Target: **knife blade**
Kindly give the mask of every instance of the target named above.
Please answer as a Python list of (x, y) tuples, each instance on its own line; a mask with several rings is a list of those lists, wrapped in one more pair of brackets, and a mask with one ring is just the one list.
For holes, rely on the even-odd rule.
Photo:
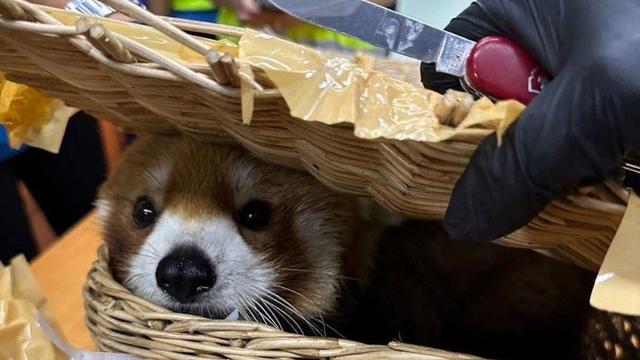
[(350, 36), (358, 38), (369, 43), (424, 62), (437, 64), (437, 71), (460, 77), (465, 73), (465, 60), (476, 43), (460, 36), (441, 30), (405, 16), (379, 5), (364, 1), (356, 0), (326, 0), (320, 1), (298, 0), (265, 0), (281, 10), (301, 20)]

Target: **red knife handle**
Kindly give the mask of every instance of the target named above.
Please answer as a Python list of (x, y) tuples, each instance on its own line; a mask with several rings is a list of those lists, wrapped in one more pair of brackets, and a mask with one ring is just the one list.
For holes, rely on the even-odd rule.
[(548, 72), (541, 68), (518, 44), (507, 38), (498, 36), (490, 36), (479, 41), (471, 51), (467, 61), (466, 71), (464, 77), (465, 85), (473, 91), (498, 100), (515, 99), (526, 105), (538, 95), (550, 78)]

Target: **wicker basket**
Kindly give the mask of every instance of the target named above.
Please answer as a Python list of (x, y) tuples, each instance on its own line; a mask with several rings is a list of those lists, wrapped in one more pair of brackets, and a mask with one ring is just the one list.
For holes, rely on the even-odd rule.
[[(180, 132), (209, 141), (233, 141), (241, 144), (261, 159), (283, 165), (306, 170), (335, 190), (374, 198), (385, 207), (412, 218), (442, 219), (455, 182), (462, 173), (477, 144), (487, 135), (486, 131), (469, 130), (448, 141), (437, 143), (385, 140), (366, 140), (355, 137), (351, 126), (339, 125), (331, 126), (290, 117), (288, 107), (276, 89), (269, 88), (269, 81), (256, 69), (257, 84), (253, 96), (253, 119), (250, 126), (244, 125), (238, 69), (224, 59), (207, 57), (210, 66), (187, 66), (176, 63), (117, 34), (95, 36), (80, 26), (63, 25), (47, 14), (48, 9), (28, 4), (22, 0), (0, 0), (0, 69), (11, 80), (31, 86), (129, 130), (161, 133)], [(589, 269), (597, 269), (623, 216), (628, 194), (616, 183), (585, 190), (553, 203), (527, 226), (499, 240), (503, 244), (534, 249)], [(205, 25), (159, 18), (139, 10), (128, 8), (127, 12), (199, 53), (207, 54), (210, 48), (176, 28), (212, 34), (238, 36), (242, 34), (242, 29), (216, 25)], [(378, 60), (375, 66), (396, 76), (418, 82), (418, 64)], [(127, 1), (107, 0), (113, 6), (126, 7)], [(133, 64), (133, 58), (144, 59)]]
[(100, 248), (98, 259), (91, 270), (84, 293), (88, 327), (99, 350), (137, 355), (145, 359), (175, 359), (179, 360), (212, 359), (318, 359), (325, 358), (345, 360), (373, 359), (468, 360), (481, 358), (434, 349), (399, 343), (391, 343), (386, 346), (368, 345), (342, 339), (314, 338), (282, 332), (262, 324), (238, 321), (213, 320), (195, 316), (174, 313), (135, 296), (111, 277), (107, 262), (107, 249), (104, 245)]
[[(147, 359), (175, 359), (179, 360), (212, 359), (325, 359), (356, 360), (373, 359), (460, 360), (481, 359), (474, 356), (449, 352), (436, 349), (394, 342), (387, 345), (369, 345), (341, 339), (310, 337), (283, 332), (262, 324), (240, 321), (213, 320), (191, 315), (174, 313), (151, 303), (134, 295), (112, 278), (108, 265), (108, 249), (104, 244), (98, 251), (98, 259), (93, 265), (83, 292), (85, 300), (86, 322), (97, 348), (101, 351), (131, 354)], [(579, 345), (580, 358), (587, 360), (606, 359), (638, 359), (640, 355), (640, 318), (592, 310)]]

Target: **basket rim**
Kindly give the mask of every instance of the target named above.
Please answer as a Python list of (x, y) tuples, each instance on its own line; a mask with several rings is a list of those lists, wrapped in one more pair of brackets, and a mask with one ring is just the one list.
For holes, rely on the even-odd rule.
[[(282, 357), (304, 359), (330, 358), (334, 359), (369, 358), (373, 356), (383, 356), (388, 359), (445, 360), (482, 360), (479, 357), (393, 341), (385, 345), (371, 345), (340, 338), (309, 336), (285, 332), (265, 324), (242, 320), (228, 321), (172, 312), (135, 295), (112, 278), (108, 265), (108, 245), (104, 243), (98, 248), (98, 255), (89, 272), (83, 291), (86, 313), (85, 321), (99, 350), (108, 352), (121, 351), (135, 355), (152, 358), (159, 355), (178, 359), (182, 355), (214, 355), (232, 359), (236, 356), (248, 356), (254, 359), (270, 359)], [(155, 349), (153, 341), (141, 341), (146, 337), (159, 342)], [(173, 350), (165, 349), (170, 344)], [(217, 344), (212, 347), (205, 344)], [(216, 338), (216, 334), (223, 337)]]

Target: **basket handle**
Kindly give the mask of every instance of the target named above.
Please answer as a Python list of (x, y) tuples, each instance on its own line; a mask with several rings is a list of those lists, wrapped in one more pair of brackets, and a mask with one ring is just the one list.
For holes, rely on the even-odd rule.
[[(222, 74), (230, 70), (223, 67), (236, 67), (232, 61), (231, 65), (218, 61), (224, 56), (210, 47), (198, 41), (164, 18), (153, 14), (150, 12), (135, 5), (131, 2), (127, 0), (100, 0), (120, 12), (134, 19), (154, 28), (196, 52), (204, 56), (209, 65), (214, 76), (218, 80), (222, 80), (226, 77), (217, 78)], [(242, 80), (253, 89), (259, 91), (264, 91), (263, 87), (255, 81), (248, 71), (236, 71), (239, 69), (233, 69)], [(237, 31), (231, 35), (240, 36), (245, 32), (241, 31)], [(176, 23), (183, 23), (186, 27), (189, 22), (183, 21), (173, 21)], [(196, 26), (205, 26), (196, 23), (192, 23), (191, 27)]]
[(29, 17), (28, 16), (24, 9), (14, 2), (7, 0), (0, 0), (0, 14), (4, 14), (8, 17), (19, 20), (23, 20)]
[[(228, 79), (222, 82), (214, 82), (184, 66), (165, 58), (154, 51), (125, 37), (115, 33), (108, 34), (110, 38), (117, 40), (117, 44), (111, 44), (107, 50), (100, 46), (97, 48), (102, 54), (105, 50), (113, 56), (112, 50), (117, 53), (116, 60), (126, 60), (124, 64), (133, 62), (132, 53), (152, 61), (161, 65), (175, 75), (208, 89), (217, 88), (221, 85), (235, 82), (228, 80), (230, 76), (220, 77), (223, 73), (235, 73), (228, 75), (238, 76), (240, 80), (243, 122), (248, 124), (253, 116), (254, 89), (262, 93), (264, 89), (254, 78), (250, 66), (240, 63), (236, 66), (234, 61), (218, 61), (223, 58), (216, 50), (196, 40), (190, 35), (159, 17), (124, 0), (101, 0), (117, 10), (154, 28), (203, 56), (210, 67), (214, 79), (219, 80)], [(37, 6), (22, 0), (0, 0), (0, 12), (5, 13), (12, 17), (16, 16), (26, 19), (30, 16), (45, 24), (56, 25), (62, 25), (61, 23)], [(86, 42), (96, 49), (96, 43), (88, 40), (86, 34), (84, 39), (72, 37), (68, 39), (75, 45), (86, 48), (79, 43)], [(92, 28), (90, 20), (79, 28)]]
[(199, 42), (175, 26), (167, 22), (161, 18), (135, 5), (127, 0), (100, 0), (120, 12), (147, 25), (152, 26), (166, 35), (186, 46), (198, 53), (206, 57), (207, 53), (213, 50), (213, 49), (206, 45)]
[(84, 34), (88, 41), (95, 47), (102, 51), (103, 53), (111, 55), (116, 61), (123, 63), (133, 63), (137, 62), (136, 57), (112, 34), (101, 24), (94, 24), (89, 18), (81, 17), (76, 23), (76, 28), (80, 34)]
[(0, 12), (7, 15), (16, 20), (27, 20), (31, 17), (43, 23), (53, 25), (62, 25), (61, 23), (39, 8), (38, 6), (23, 0), (0, 0)]

